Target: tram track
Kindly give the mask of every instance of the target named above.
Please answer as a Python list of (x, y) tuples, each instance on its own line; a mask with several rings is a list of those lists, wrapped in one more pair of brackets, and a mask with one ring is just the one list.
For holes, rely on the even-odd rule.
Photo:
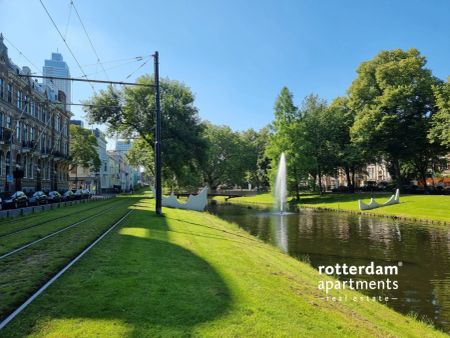
[(0, 233), (0, 239), (14, 235), (38, 226), (48, 224), (55, 221), (75, 215), (80, 213), (81, 212), (87, 212), (95, 209), (104, 207), (106, 205), (112, 204), (118, 202), (118, 200), (114, 200), (110, 201), (85, 209), (78, 210), (74, 212), (49, 219), (46, 219), (35, 224), (30, 225), (16, 230), (5, 233)]
[(98, 213), (91, 215), (66, 226), (50, 233), (42, 237), (27, 243), (21, 246), (0, 255), (0, 261), (16, 253), (24, 250), (32, 246), (48, 239), (54, 236), (64, 232), (90, 220), (96, 218), (121, 205), (125, 205), (127, 203), (121, 203), (118, 205), (114, 205)]
[(117, 219), (104, 231), (100, 234), (93, 240), (87, 244), (85, 248), (73, 258), (63, 267), (44, 283), (38, 290), (34, 292), (19, 306), (7, 316), (0, 321), (0, 330), (2, 329), (16, 317), (41, 294), (51, 285), (56, 281), (68, 270), (80, 259), (96, 245), (116, 227), (125, 220), (128, 215), (134, 211), (132, 210), (128, 210)]
[[(116, 197), (112, 198), (103, 199), (87, 200), (87, 199), (68, 201), (64, 201), (53, 204), (54, 205), (71, 203), (75, 203), (75, 205), (69, 205), (61, 206), (54, 208), (48, 211), (62, 209), (70, 207), (76, 207), (81, 206), (85, 203), (91, 204), (89, 203), (103, 203), (112, 199), (114, 200)], [(7, 225), (21, 222), (26, 221), (35, 217), (36, 217), (36, 213), (31, 213), (24, 216), (16, 217), (11, 219), (5, 218), (0, 219), (0, 227)], [(30, 207), (21, 208), (19, 209), (24, 209), (28, 208), (39, 207), (39, 206), (28, 206)], [(38, 215), (47, 215), (43, 212)], [(4, 209), (0, 211), (7, 211)], [(41, 207), (45, 205), (40, 205)], [(16, 210), (15, 208), (11, 210)]]

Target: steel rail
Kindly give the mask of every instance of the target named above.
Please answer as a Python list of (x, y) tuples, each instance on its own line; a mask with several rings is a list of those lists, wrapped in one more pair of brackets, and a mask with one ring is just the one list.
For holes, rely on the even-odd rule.
[(105, 213), (114, 208), (114, 206), (113, 206), (97, 214), (88, 217), (76, 222), (49, 234), (43, 237), (28, 243), (22, 246), (12, 250), (0, 256), (0, 260), (1, 260), (14, 254), (34, 245), (45, 240), (65, 231), (76, 226), (89, 220), (97, 217), (104, 214)]
[(101, 208), (102, 206), (106, 206), (119, 201), (120, 200), (112, 200), (114, 201), (109, 201), (100, 205), (90, 207), (90, 208), (80, 210), (67, 214), (50, 219), (42, 221), (38, 223), (28, 226), (12, 231), (8, 233), (0, 234), (0, 240), (3, 238), (20, 233), (34, 227), (48, 223), (67, 217), (72, 216), (81, 212), (86, 212), (97, 208)]
[(41, 294), (51, 285), (59, 278), (71, 267), (89, 251), (97, 244), (110, 232), (128, 216), (134, 210), (130, 210), (123, 216), (117, 221), (113, 224), (96, 239), (85, 249), (73, 259), (64, 267), (50, 279), (42, 286), (21, 305), (13, 312), (0, 322), (0, 330), (2, 329), (9, 323), (18, 315), (29, 305)]
[[(0, 219), (0, 228), (4, 225), (10, 224), (17, 223), (21, 221), (27, 220), (35, 216), (37, 216), (33, 213), (28, 214), (28, 215), (15, 218), (11, 219)], [(89, 203), (106, 201), (115, 198), (107, 198), (105, 199), (92, 199)], [(61, 201), (54, 204), (66, 203), (71, 202), (73, 201)], [(24, 207), (18, 209), (24, 209), (34, 207), (36, 206), (27, 206), (29, 207)], [(1, 211), (5, 211), (8, 209), (2, 209)], [(81, 202), (77, 204), (80, 206)], [(14, 210), (18, 210), (16, 209), (11, 209)], [(68, 206), (63, 206), (66, 207)], [(54, 209), (49, 209), (52, 210)]]

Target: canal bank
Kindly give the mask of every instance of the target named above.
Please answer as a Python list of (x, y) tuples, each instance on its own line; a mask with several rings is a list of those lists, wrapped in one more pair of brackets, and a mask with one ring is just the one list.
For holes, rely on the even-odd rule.
[(364, 284), (363, 288), (355, 287), (370, 298), (388, 298), (382, 303), (406, 315), (412, 313), (433, 323), (450, 333), (450, 229), (439, 225), (424, 224), (396, 219), (373, 217), (315, 209), (302, 209), (298, 212), (281, 214), (271, 211), (270, 206), (252, 205), (227, 204), (211, 205), (210, 212), (225, 220), (236, 224), (258, 238), (277, 247), (282, 251), (299, 260), (308, 263), (320, 272), (322, 268), (344, 265), (362, 268), (374, 264), (387, 267), (396, 267), (394, 276), (372, 276), (366, 273), (360, 274), (336, 275), (343, 285)]
[[(358, 200), (360, 199), (367, 203), (373, 198), (380, 203), (387, 201), (391, 195), (387, 194), (358, 193), (352, 194), (347, 194), (327, 193), (322, 195), (316, 194), (302, 194), (299, 202), (290, 199), (291, 208), (299, 210), (310, 208), (329, 211), (345, 212), (360, 215), (390, 218), (405, 220), (416, 221), (421, 223), (450, 225), (450, 196), (444, 195), (408, 195), (400, 196), (400, 204), (392, 205), (370, 210), (360, 211), (358, 207)], [(269, 193), (265, 193), (254, 196), (243, 197), (230, 199), (228, 203), (238, 204), (261, 205), (265, 207), (270, 207), (274, 202), (273, 196)]]

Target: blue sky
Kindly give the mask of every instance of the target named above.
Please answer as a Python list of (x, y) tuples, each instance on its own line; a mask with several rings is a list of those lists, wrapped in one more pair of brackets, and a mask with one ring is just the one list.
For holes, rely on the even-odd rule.
[[(297, 105), (308, 93), (315, 93), (328, 100), (345, 93), (355, 76), (355, 70), (362, 61), (370, 59), (381, 50), (386, 49), (416, 47), (428, 58), (428, 66), (436, 76), (445, 79), (450, 75), (450, 2), (445, 0), (369, 1), (329, 0), (315, 1), (251, 0), (203, 1), (173, 0), (167, 1), (73, 0), (81, 16), (102, 61), (107, 61), (149, 55), (156, 50), (160, 51), (161, 75), (184, 82), (194, 91), (201, 117), (214, 123), (230, 125), (233, 129), (260, 128), (272, 121), (274, 102), (282, 86), (288, 86), (294, 94)], [(0, 0), (0, 31), (12, 42), (40, 69), (45, 59), (58, 48), (71, 68), (72, 76), (80, 76), (81, 72), (54, 28), (38, 0)], [(96, 58), (73, 11), (69, 22), (69, 0), (43, 0), (62, 32), (67, 32), (67, 40), (82, 65), (96, 64)], [(122, 80), (142, 64), (134, 62), (108, 71), (109, 79)], [(90, 85), (75, 83), (73, 87), (73, 100), (77, 102), (93, 95)], [(28, 61), (11, 47), (10, 55), (18, 66), (29, 65)], [(150, 62), (133, 75), (132, 79), (144, 73), (153, 72)], [(83, 67), (88, 75), (100, 70), (99, 65)], [(101, 79), (107, 77), (101, 72), (90, 77)], [(77, 118), (82, 116), (81, 109), (73, 109)], [(105, 68), (115, 67), (120, 63), (106, 63)]]

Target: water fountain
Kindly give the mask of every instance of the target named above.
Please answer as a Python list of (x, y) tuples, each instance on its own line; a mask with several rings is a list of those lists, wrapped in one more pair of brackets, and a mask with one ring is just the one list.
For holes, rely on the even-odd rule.
[(286, 203), (287, 197), (287, 189), (286, 166), (286, 162), (284, 153), (282, 153), (280, 157), (276, 179), (275, 184), (275, 203), (274, 208), (280, 212), (281, 214), (285, 212)]

